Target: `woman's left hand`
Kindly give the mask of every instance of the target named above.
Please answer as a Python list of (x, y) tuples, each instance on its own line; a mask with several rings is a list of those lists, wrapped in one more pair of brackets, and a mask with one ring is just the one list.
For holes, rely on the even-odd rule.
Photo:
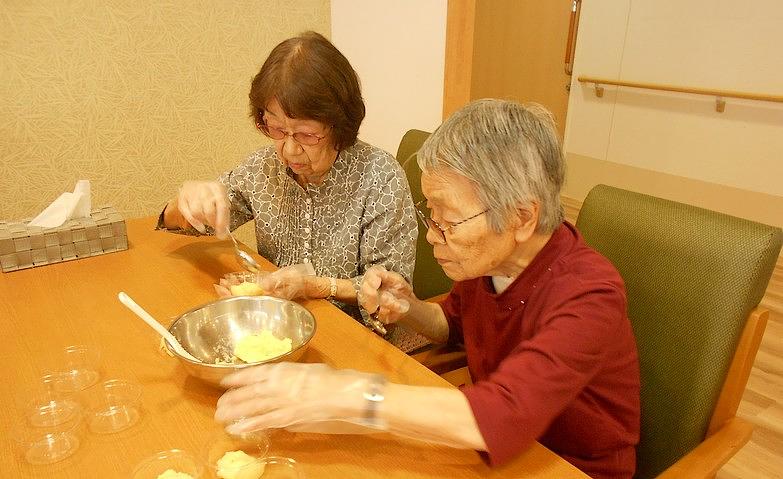
[(215, 416), (216, 421), (230, 424), (226, 430), (233, 435), (258, 430), (294, 426), (301, 431), (308, 430), (307, 425), (313, 424), (319, 432), (340, 432), (323, 430), (323, 425), (331, 421), (343, 421), (363, 426), (362, 418), (366, 401), (364, 395), (378, 375), (351, 370), (337, 370), (325, 364), (288, 363), (284, 362), (251, 367), (230, 375), (220, 383), (231, 389), (224, 393), (218, 401)]
[(280, 269), (263, 277), (259, 283), (260, 288), (264, 291), (264, 294), (288, 300), (314, 298), (312, 281), (316, 281), (315, 272), (311, 264), (307, 263), (288, 266)]
[(259, 284), (259, 285), (266, 295), (272, 296), (288, 300), (307, 297), (307, 276), (295, 270), (280, 270), (264, 277)]

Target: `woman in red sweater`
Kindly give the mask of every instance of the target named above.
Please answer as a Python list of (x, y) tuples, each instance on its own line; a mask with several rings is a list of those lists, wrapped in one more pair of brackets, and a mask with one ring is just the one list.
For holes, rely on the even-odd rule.
[(329, 420), (350, 422), (403, 435), (481, 451), (493, 466), (513, 458), (537, 440), (595, 478), (631, 478), (635, 469), (635, 446), (639, 438), (639, 368), (635, 341), (627, 316), (624, 282), (610, 262), (586, 245), (578, 231), (564, 220), (559, 196), (564, 177), (565, 164), (550, 113), (540, 107), (499, 100), (479, 100), (452, 115), (425, 143), (418, 154), (425, 205), (419, 205), (419, 217), (426, 225), (436, 259), (455, 284), (447, 298), (439, 304), (420, 301), (400, 275), (377, 266), (367, 271), (359, 292), (360, 304), (386, 323), (401, 322), (436, 342), (464, 343), (473, 384), (458, 390), (418, 387), (387, 383), (382, 378), (364, 373), (336, 371), (324, 365), (288, 364), (252, 368), (228, 378), (225, 385), (238, 388), (221, 397), (215, 417), (225, 422), (248, 417), (230, 427), (236, 431), (296, 425), (299, 430), (329, 431)]

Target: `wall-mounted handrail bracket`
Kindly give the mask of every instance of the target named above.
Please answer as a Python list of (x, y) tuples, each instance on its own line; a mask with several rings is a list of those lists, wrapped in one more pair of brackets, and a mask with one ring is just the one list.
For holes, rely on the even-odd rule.
[(595, 93), (596, 97), (601, 98), (603, 97), (604, 93), (604, 87), (599, 83), (595, 83), (594, 85)]
[(726, 103), (724, 99), (720, 96), (716, 96), (715, 101), (716, 99), (716, 104), (715, 106), (716, 112), (723, 113), (725, 110)]

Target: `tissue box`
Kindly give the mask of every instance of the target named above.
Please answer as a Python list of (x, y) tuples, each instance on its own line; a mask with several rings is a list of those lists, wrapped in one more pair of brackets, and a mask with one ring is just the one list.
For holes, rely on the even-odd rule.
[(124, 219), (112, 206), (102, 206), (92, 210), (90, 218), (82, 218), (69, 220), (59, 227), (49, 228), (32, 227), (28, 226), (29, 219), (16, 222), (8, 222), (0, 221), (0, 265), (4, 273), (27, 268), (109, 253), (128, 249), (127, 232)]

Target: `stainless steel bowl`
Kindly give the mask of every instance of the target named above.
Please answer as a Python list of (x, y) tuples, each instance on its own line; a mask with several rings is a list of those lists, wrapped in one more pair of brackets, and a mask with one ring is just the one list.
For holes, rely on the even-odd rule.
[[(178, 354), (165, 342), (167, 350), (182, 363), (188, 373), (213, 385), (220, 386), (220, 380), (232, 372), (258, 364), (282, 361), (297, 361), (302, 355), (316, 330), (316, 322), (314, 316), (305, 308), (296, 302), (265, 296), (239, 296), (220, 299), (211, 303), (195, 308), (179, 316), (168, 329), (186, 350), (203, 362), (195, 362)], [(285, 354), (256, 363), (221, 363), (232, 358), (235, 344), (244, 337), (251, 334), (257, 334), (263, 330), (268, 330), (278, 338), (292, 338), (292, 350)]]

